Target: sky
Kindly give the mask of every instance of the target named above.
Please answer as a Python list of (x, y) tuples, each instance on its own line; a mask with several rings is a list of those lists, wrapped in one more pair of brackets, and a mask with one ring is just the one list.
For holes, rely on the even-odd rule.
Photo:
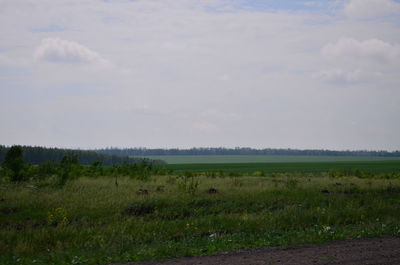
[(0, 0), (0, 144), (7, 145), (15, 144), (75, 148), (130, 147), (165, 148), (220, 147), (286, 148), (349, 150), (400, 150), (400, 1), (388, 0), (280, 0), (4, 0)]

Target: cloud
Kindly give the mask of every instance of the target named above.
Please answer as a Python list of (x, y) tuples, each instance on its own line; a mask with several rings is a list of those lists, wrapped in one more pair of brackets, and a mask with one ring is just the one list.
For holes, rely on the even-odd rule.
[(345, 3), (344, 8), (344, 12), (348, 17), (353, 18), (373, 18), (380, 17), (388, 15), (396, 15), (400, 14), (400, 4), (394, 1), (390, 0), (350, 0)]
[(207, 122), (196, 122), (192, 124), (192, 128), (195, 130), (203, 132), (211, 133), (214, 132), (218, 132), (220, 129), (215, 124)]
[(360, 83), (368, 81), (378, 80), (385, 76), (391, 75), (396, 71), (400, 56), (400, 46), (396, 44), (392, 44), (379, 39), (369, 39), (361, 41), (353, 38), (341, 38), (336, 42), (325, 45), (320, 51), (328, 61), (327, 63), (330, 69), (317, 72), (314, 76), (329, 83), (342, 85)]
[(366, 81), (372, 78), (371, 77), (371, 76), (359, 69), (351, 71), (348, 71), (340, 69), (335, 69), (333, 70), (328, 70), (322, 71), (314, 75), (315, 78), (321, 79), (329, 83), (335, 84), (338, 85), (349, 84), (353, 84)]
[(343, 38), (335, 43), (326, 45), (322, 50), (323, 54), (330, 57), (352, 57), (369, 59), (378, 62), (388, 62), (392, 61), (397, 60), (400, 55), (400, 46), (391, 44), (378, 39), (372, 39), (361, 41), (351, 38)]
[(83, 64), (92, 63), (107, 64), (107, 61), (100, 56), (99, 54), (80, 44), (76, 42), (65, 40), (58, 38), (47, 38), (42, 40), (40, 46), (35, 50), (34, 57), (39, 60), (51, 62), (56, 63), (85, 63)]

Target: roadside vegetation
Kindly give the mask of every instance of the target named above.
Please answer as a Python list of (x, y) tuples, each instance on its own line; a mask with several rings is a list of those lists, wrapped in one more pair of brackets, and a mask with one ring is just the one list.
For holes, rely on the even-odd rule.
[(43, 164), (35, 166), (24, 164), (17, 147), (2, 164), (0, 182), (0, 264), (103, 264), (162, 259), (174, 257), (208, 255), (218, 252), (238, 249), (316, 243), (321, 243), (337, 239), (388, 236), (400, 236), (400, 171), (369, 172), (358, 169), (351, 171), (332, 170), (318, 173), (270, 173), (255, 171), (250, 174), (231, 174), (227, 171), (169, 171), (162, 166), (147, 164), (128, 164), (119, 166), (107, 167), (100, 164), (82, 165), (72, 156), (50, 166)]

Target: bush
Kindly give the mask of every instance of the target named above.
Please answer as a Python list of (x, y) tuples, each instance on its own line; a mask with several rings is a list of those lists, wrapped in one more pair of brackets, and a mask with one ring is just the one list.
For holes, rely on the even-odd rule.
[(185, 172), (181, 178), (181, 180), (178, 184), (178, 189), (185, 193), (190, 194), (188, 195), (194, 196), (196, 193), (198, 189), (199, 184), (200, 184), (198, 180), (197, 180), (192, 172)]
[(296, 189), (298, 185), (299, 181), (298, 180), (293, 178), (294, 179), (290, 178), (292, 179), (288, 179), (286, 183), (284, 184), (286, 184), (286, 188), (290, 189), (291, 190)]
[(12, 146), (8, 151), (5, 156), (4, 164), (4, 168), (9, 171), (9, 173), (11, 181), (15, 182), (19, 182), (24, 180), (23, 169), (24, 169), (23, 154), (22, 147), (20, 146)]
[(259, 177), (264, 176), (265, 176), (265, 175), (264, 171), (255, 171), (255, 173), (254, 171), (252, 175), (255, 176)]
[(68, 224), (68, 220), (67, 211), (63, 208), (56, 208), (48, 212), (47, 219), (48, 223), (52, 225), (63, 226), (67, 225)]

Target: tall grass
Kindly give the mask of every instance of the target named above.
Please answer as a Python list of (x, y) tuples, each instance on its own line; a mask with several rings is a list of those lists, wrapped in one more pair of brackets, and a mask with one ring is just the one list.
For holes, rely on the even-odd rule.
[(101, 264), (158, 259), (194, 255), (207, 255), (216, 252), (243, 248), (310, 243), (319, 243), (342, 238), (390, 235), (400, 235), (400, 179), (362, 179), (354, 177), (336, 178), (331, 177), (289, 176), (280, 175), (276, 177), (195, 177), (196, 185), (194, 193), (182, 188), (182, 178), (174, 176), (154, 176), (146, 181), (124, 178), (119, 178), (117, 187), (112, 177), (82, 178), (69, 182), (62, 188), (40, 187), (24, 184), (2, 184), (0, 198), (0, 264)]

